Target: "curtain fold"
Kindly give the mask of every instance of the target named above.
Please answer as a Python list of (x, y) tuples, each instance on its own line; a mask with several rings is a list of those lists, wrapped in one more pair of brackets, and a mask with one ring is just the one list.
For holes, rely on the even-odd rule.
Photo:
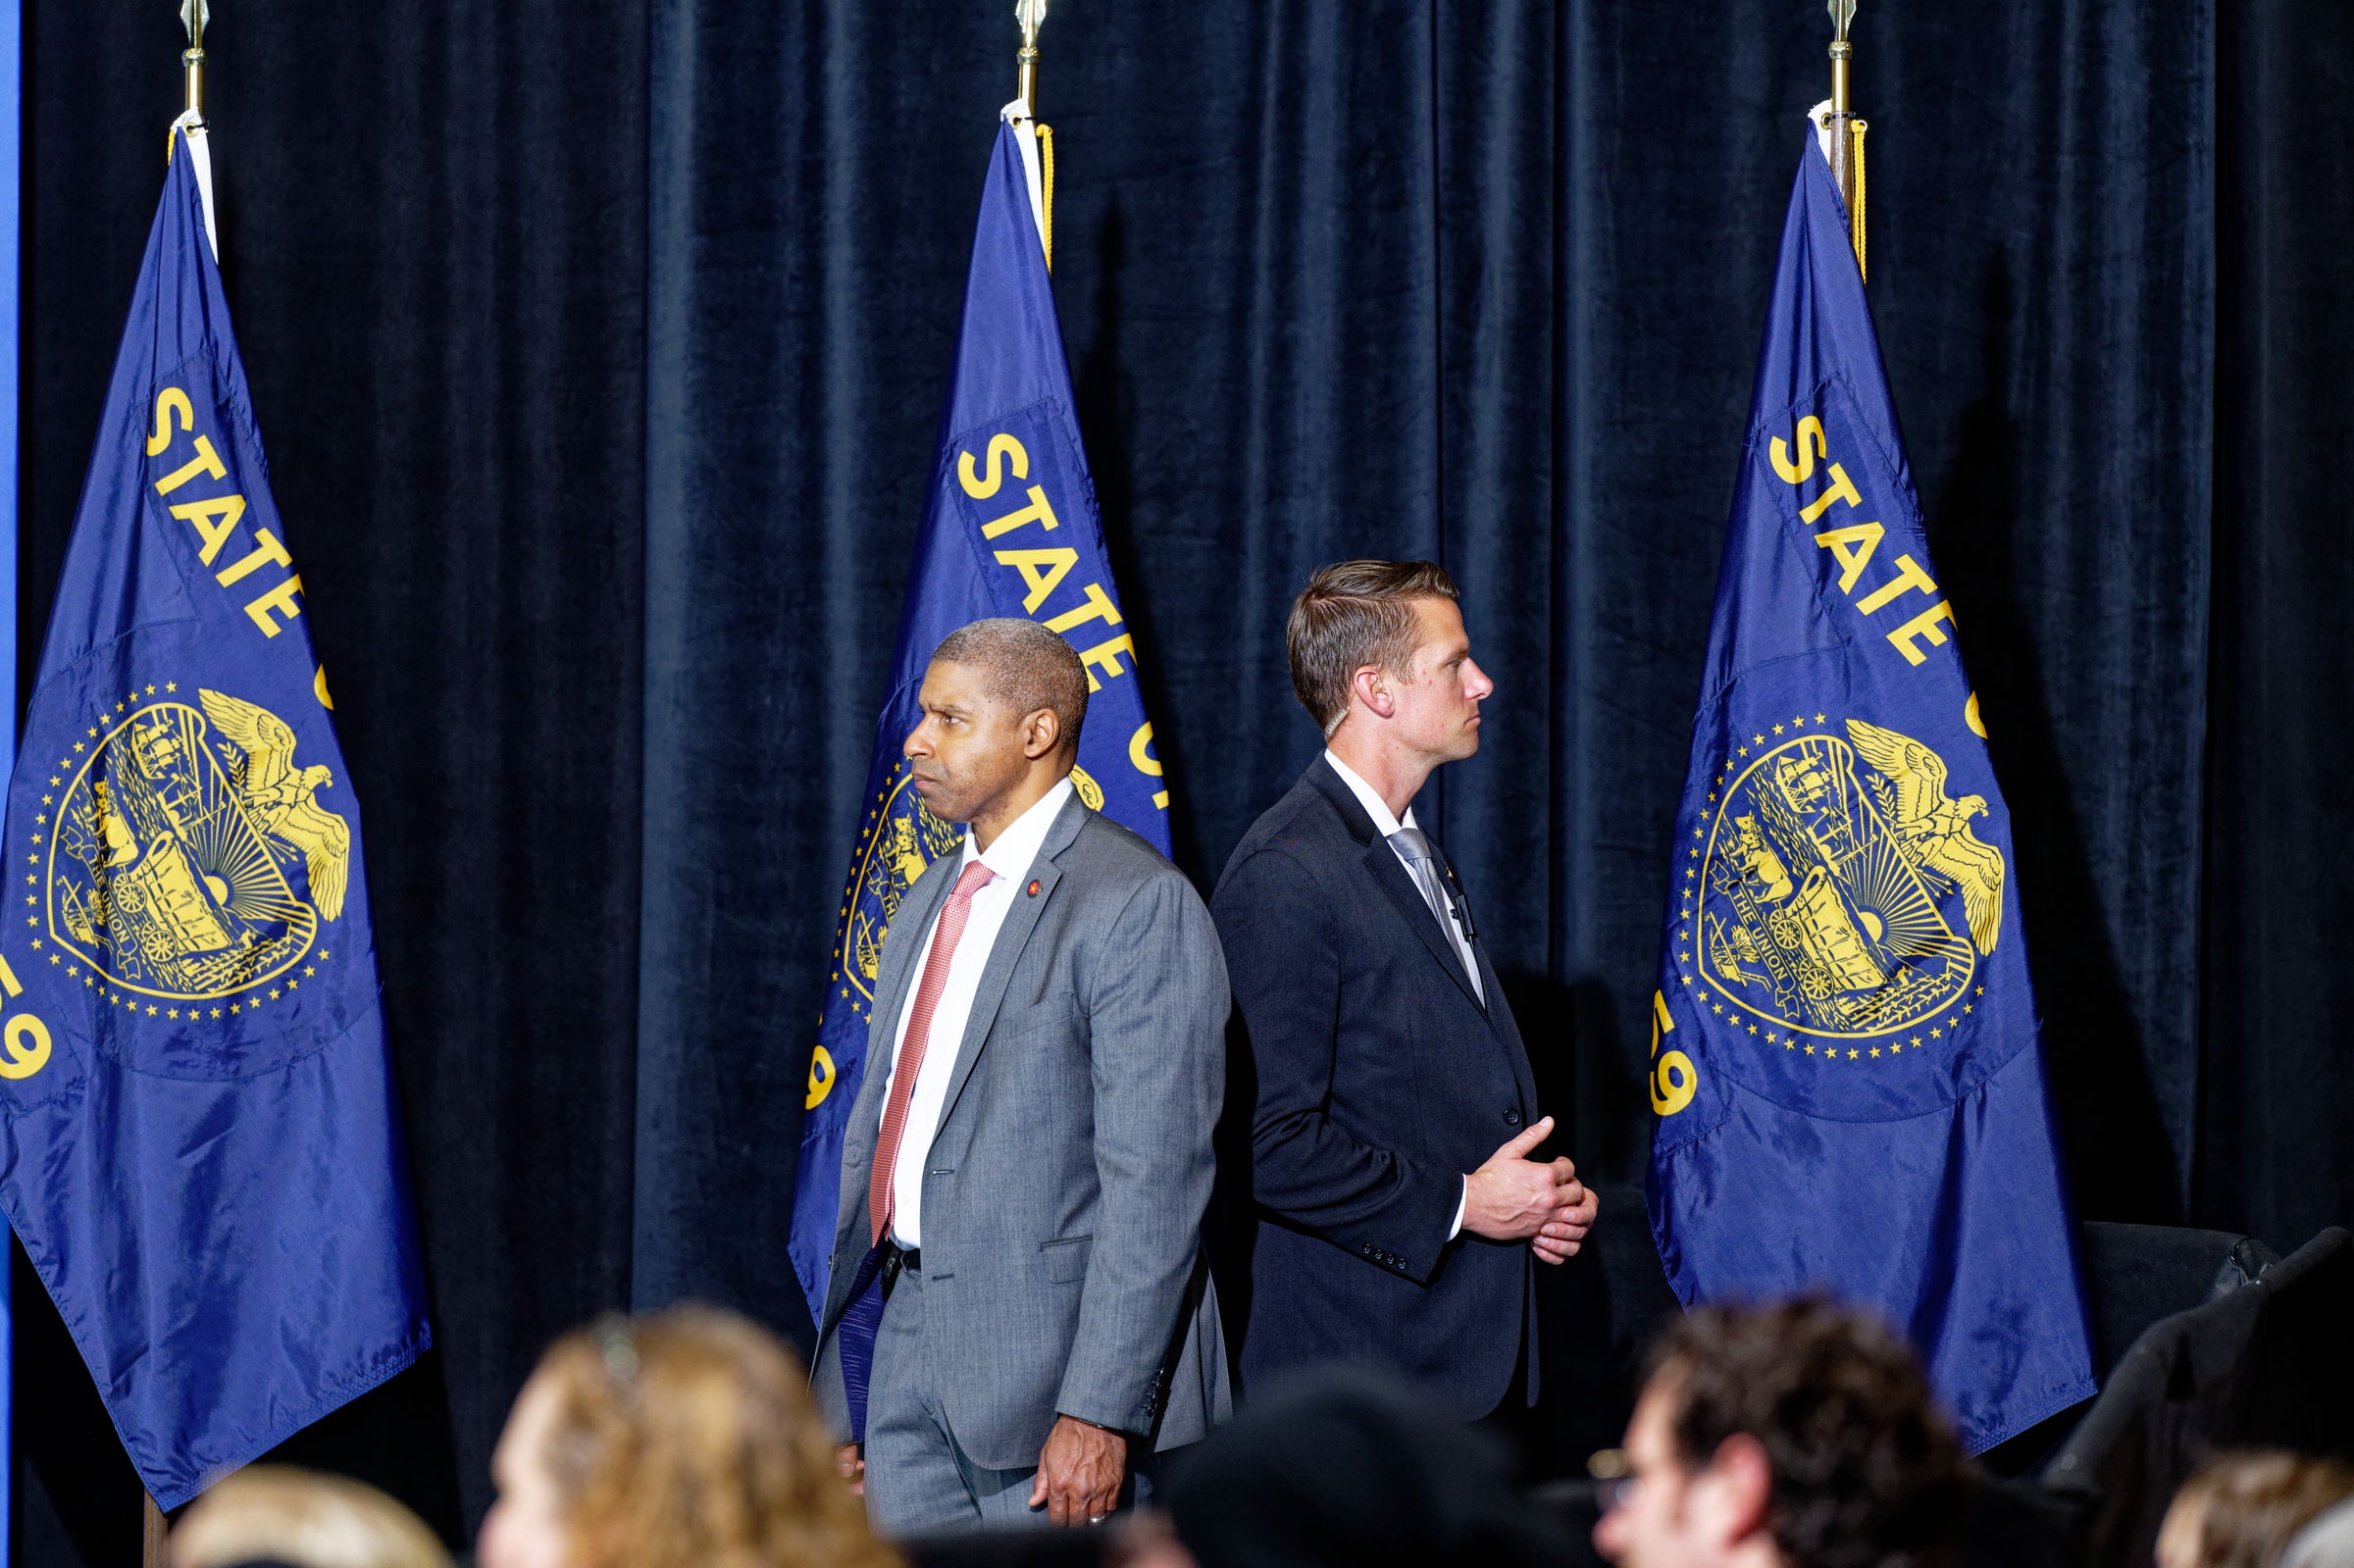
[(921, 510), (981, 179), (1011, 72), (1010, 49), (991, 50), (978, 11), (917, 29), (890, 8), (747, 6), (729, 0), (654, 0), (650, 48), (644, 744), (636, 1185), (632, 1206), (633, 1300), (648, 1306), (690, 1295), (749, 1311), (807, 1340), (786, 1246), (797, 1138), (819, 1003), (914, 526)]
[(2203, 891), (2205, 1047), (2194, 1082), (2183, 1084), (2200, 1131), (2191, 1206), (2198, 1222), (2296, 1241), (2354, 1216), (2354, 1079), (2344, 1070), (2354, 1011), (2354, 967), (2345, 960), (2343, 903), (2354, 869), (2354, 819), (2343, 799), (2354, 752), (2346, 718), (2354, 646), (2341, 628), (2343, 607), (2354, 602), (2354, 509), (2347, 496), (2354, 430), (2354, 299), (2345, 287), (2346, 217), (2341, 194), (2354, 180), (2345, 106), (2354, 99), (2354, 10), (2318, 0), (2236, 11), (2219, 37), (2218, 118), (2219, 346), (2213, 457), (2215, 587), (2211, 635), (2208, 841)]

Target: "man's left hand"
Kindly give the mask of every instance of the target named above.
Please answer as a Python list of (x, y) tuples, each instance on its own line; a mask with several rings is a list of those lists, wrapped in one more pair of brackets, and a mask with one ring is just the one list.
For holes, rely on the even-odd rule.
[(1125, 1473), (1127, 1441), (1124, 1436), (1063, 1414), (1058, 1418), (1041, 1453), (1029, 1507), (1046, 1507), (1049, 1524), (1060, 1527), (1098, 1523), (1114, 1509)]
[(1560, 1265), (1578, 1251), (1598, 1213), (1598, 1199), (1591, 1189), (1575, 1182), (1556, 1190), (1561, 1200), (1550, 1215), (1531, 1244), (1539, 1261)]

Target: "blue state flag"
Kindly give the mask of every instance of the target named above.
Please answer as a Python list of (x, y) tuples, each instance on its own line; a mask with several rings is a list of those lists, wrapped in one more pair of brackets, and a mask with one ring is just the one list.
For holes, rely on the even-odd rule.
[(1811, 141), (1790, 201), (1729, 526), (1674, 847), (1650, 1059), (1656, 1124), (1648, 1201), (1661, 1258), (1682, 1301), (1776, 1296), (1813, 1288), (1877, 1310), (1913, 1340), (1973, 1452), (2093, 1392), (2086, 1321), (2015, 885), (2014, 835), (1955, 637), (1955, 611), (1935, 574), (1839, 190)]
[(308, 633), (303, 588), (277, 507), (209, 237), (201, 131), (177, 136), (56, 594), (5, 814), (8, 917), (0, 928), (0, 1203), (73, 1335), (138, 1475), (167, 1509), (413, 1361), (431, 1340), (381, 1012), (358, 815)]
[(885, 935), (903, 894), (932, 858), (960, 846), (963, 830), (935, 819), (909, 787), (899, 746), (918, 721), (917, 691), (932, 651), (950, 631), (982, 617), (1031, 617), (1063, 636), (1084, 660), (1092, 691), (1073, 779), (1081, 799), (1168, 852), (1168, 794), (1136, 678), (1137, 649), (1115, 588), (1074, 411), (1071, 383), (1048, 273), (1036, 136), (1017, 106), (1009, 106), (996, 138), (969, 268), (961, 328), (924, 519), (918, 534), (844, 889), (809, 1082), (790, 1249), (814, 1323), (822, 1312), (837, 1218), (844, 1124), (864, 1072), (875, 981)]

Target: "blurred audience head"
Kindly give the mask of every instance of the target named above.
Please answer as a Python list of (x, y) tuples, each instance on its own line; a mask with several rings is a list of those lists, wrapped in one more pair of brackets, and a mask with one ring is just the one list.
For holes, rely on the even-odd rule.
[[(1511, 1492), (1504, 1454), (1482, 1433), (1407, 1388), (1371, 1371), (1334, 1368), (1280, 1385), (1203, 1442), (1171, 1476), (1160, 1496), (1180, 1543), (1203, 1568), (1353, 1568), (1388, 1562), (1495, 1568), (1564, 1561), (1573, 1545), (1550, 1519)], [(1184, 1561), (1163, 1541), (1130, 1559), (1169, 1565)]]
[(2300, 1532), (2280, 1557), (2279, 1568), (2354, 1568), (2354, 1498), (2328, 1509)]
[(2158, 1568), (2277, 1568), (2292, 1541), (2326, 1511), (2354, 1495), (2354, 1469), (2336, 1461), (2276, 1450), (2244, 1450), (2223, 1453), (2200, 1467), (2180, 1488), (2161, 1527), (2157, 1547)]
[(1674, 1323), (1658, 1347), (1625, 1441), (1627, 1475), (1594, 1535), (1604, 1555), (1630, 1568), (1923, 1568), (1947, 1560), (1972, 1491), (1972, 1473), (1910, 1348), (1878, 1320), (1816, 1298), (1751, 1309), (1703, 1308)]
[(775, 1338), (743, 1319), (706, 1309), (680, 1308), (634, 1319), (612, 1318), (563, 1338), (548, 1350), (517, 1400), (492, 1461), (497, 1495), (477, 1543), (482, 1568), (890, 1568), (898, 1561), (867, 1529), (863, 1505), (844, 1486), (836, 1468), (833, 1442), (810, 1405), (803, 1369)]
[(378, 1489), (344, 1478), (281, 1466), (254, 1466), (230, 1475), (207, 1491), (185, 1511), (170, 1538), (171, 1568), (238, 1568), (242, 1565), (277, 1564), (288, 1568), (448, 1568), (451, 1559), (433, 1533), (411, 1512)]

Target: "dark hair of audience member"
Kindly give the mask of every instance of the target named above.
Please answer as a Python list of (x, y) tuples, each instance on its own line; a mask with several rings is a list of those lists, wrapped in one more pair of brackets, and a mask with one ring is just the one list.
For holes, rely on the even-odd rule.
[(2291, 1541), (2321, 1514), (2354, 1494), (2354, 1468), (2335, 1460), (2277, 1450), (2242, 1450), (2223, 1453), (2201, 1465), (2177, 1492), (2161, 1534), (2161, 1561), (2175, 1556), (2203, 1568), (2275, 1568)]
[(761, 1328), (730, 1314), (689, 1306), (635, 1319), (614, 1318), (564, 1337), (547, 1351), (517, 1405), (518, 1419), (537, 1388), (547, 1394), (540, 1450), (564, 1523), (569, 1568), (897, 1568), (898, 1557), (870, 1534), (862, 1504), (839, 1475), (833, 1441), (810, 1404), (805, 1372), (789, 1350)]
[(1726, 1439), (1745, 1433), (1764, 1448), (1771, 1475), (1769, 1529), (1785, 1560), (1809, 1568), (1923, 1568), (1947, 1560), (1974, 1488), (1973, 1474), (1909, 1345), (1875, 1318), (1808, 1297), (1762, 1308), (1701, 1308), (1674, 1323), (1653, 1352), (1653, 1377), (1672, 1392), (1670, 1431), (1679, 1461), (1690, 1470), (1707, 1466)]
[(1366, 1564), (1412, 1563), (1418, 1568), (1529, 1568), (1574, 1560), (1573, 1546), (1556, 1521), (1511, 1492), (1506, 1458), (1489, 1434), (1464, 1427), (1460, 1414), (1392, 1377), (1366, 1369), (1336, 1367), (1295, 1375), (1240, 1411), (1233, 1422), (1214, 1431), (1176, 1465), (1159, 1497), (1182, 1543), (1202, 1568), (1363, 1568)]

